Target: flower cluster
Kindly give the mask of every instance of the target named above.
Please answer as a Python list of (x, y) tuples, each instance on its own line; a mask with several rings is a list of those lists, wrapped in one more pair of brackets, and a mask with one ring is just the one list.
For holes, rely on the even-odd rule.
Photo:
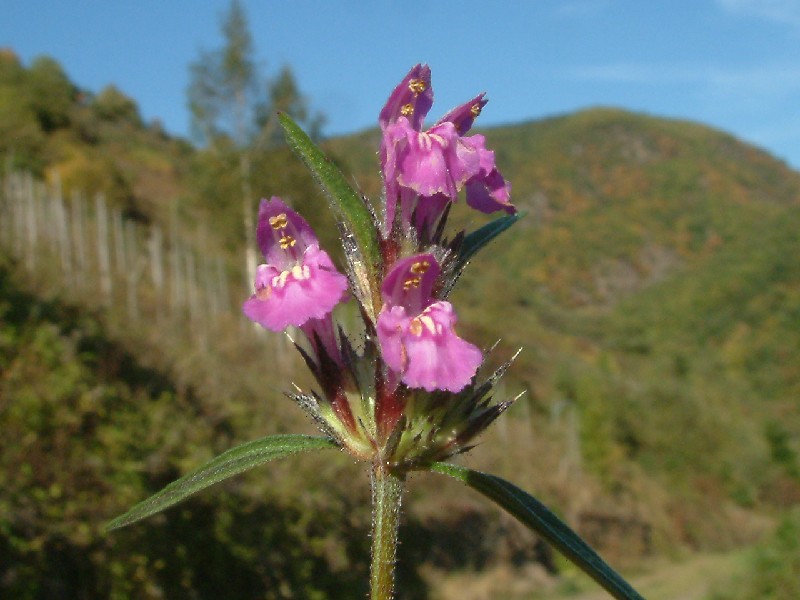
[[(277, 197), (261, 201), (256, 238), (266, 262), (258, 267), (254, 294), (243, 304), (246, 317), (274, 332), (293, 326), (301, 329), (308, 341), (306, 348), (298, 347), (322, 388), (322, 394), (292, 394), (331, 436), (358, 457), (368, 458), (377, 454), (399, 465), (431, 460), (466, 449), (465, 443), (504, 410), (506, 404), (489, 405), (485, 397), (497, 374), (479, 386), (474, 380), (484, 357), (480, 349), (456, 334), (456, 312), (446, 297), (466, 262), (460, 260), (464, 231), (446, 242), (443, 233), (450, 207), (463, 193), (469, 206), (482, 212), (516, 213), (510, 201), (510, 187), (496, 167), (494, 153), (486, 148), (483, 135), (466, 135), (487, 102), (483, 94), (454, 109), (425, 131), (422, 124), (434, 101), (428, 66), (415, 65), (391, 94), (378, 119), (382, 134), (380, 157), (384, 185), (383, 222), (373, 224), (380, 249), (379, 264), (368, 265), (374, 276), (366, 282), (369, 294), (354, 294), (362, 305), (364, 340), (357, 350), (345, 334), (333, 326), (333, 308), (347, 300), (359, 277), (350, 260), (347, 276), (338, 271), (307, 222)], [(365, 298), (379, 299), (369, 307)]]
[(407, 228), (412, 225), (419, 230), (435, 225), (450, 202), (457, 200), (460, 191), (466, 188), (466, 202), (480, 212), (489, 213), (499, 210), (514, 214), (515, 210), (510, 201), (510, 186), (495, 167), (494, 153), (485, 148), (485, 138), (481, 135), (465, 136), (487, 102), (483, 93), (450, 111), (426, 131), (422, 131), (422, 125), (433, 100), (430, 69), (425, 65), (416, 65), (395, 89), (380, 114), (379, 121), (383, 135), (381, 150), (381, 163), (386, 193), (385, 225), (392, 227), (399, 207), (399, 228)]
[[(457, 313), (447, 297), (473, 256), (519, 219), (510, 200), (510, 187), (496, 166), (495, 157), (482, 135), (467, 135), (487, 102), (483, 93), (447, 113), (427, 130), (423, 122), (434, 102), (429, 67), (416, 64), (392, 92), (378, 119), (381, 131), (380, 160), (383, 179), (382, 221), (371, 205), (288, 115), (278, 115), (288, 143), (322, 186), (338, 225), (345, 261), (344, 274), (338, 270), (306, 220), (277, 197), (260, 202), (257, 238), (265, 262), (257, 268), (254, 293), (242, 306), (247, 318), (276, 333), (294, 327), (306, 338), (295, 345), (318, 383), (319, 391), (288, 393), (316, 422), (325, 436), (275, 434), (232, 448), (153, 495), (110, 523), (109, 528), (119, 528), (151, 515), (216, 482), (269, 461), (301, 452), (337, 447), (369, 463), (373, 506), (370, 599), (389, 600), (394, 597), (394, 569), (403, 481), (412, 469), (451, 476), (484, 495), (559, 549), (617, 598), (642, 598), (577, 535), (540, 502), (504, 479), (441, 461), (471, 448), (474, 439), (515, 400), (492, 402), (492, 391), (511, 361), (485, 376), (483, 351), (456, 333)], [(472, 209), (484, 213), (505, 212), (477, 229), (446, 234), (448, 216), (461, 195)], [(360, 332), (344, 331), (333, 319), (342, 302), (357, 310), (363, 324)]]

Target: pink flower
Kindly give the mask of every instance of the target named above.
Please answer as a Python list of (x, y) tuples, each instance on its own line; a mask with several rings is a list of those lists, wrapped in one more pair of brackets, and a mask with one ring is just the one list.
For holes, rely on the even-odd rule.
[[(398, 203), (401, 211), (401, 226), (405, 227), (411, 224), (410, 217), (415, 210), (425, 212), (425, 223), (433, 223), (441, 214), (441, 208), (447, 204), (435, 203), (438, 214), (428, 205), (428, 198), (435, 197), (455, 201), (460, 191), (466, 187), (467, 204), (483, 212), (502, 210), (513, 214), (516, 210), (510, 202), (510, 186), (495, 167), (494, 153), (485, 148), (485, 139), (482, 135), (465, 136), (487, 102), (483, 93), (451, 110), (430, 129), (423, 131), (423, 120), (432, 104), (433, 94), (430, 85), (430, 69), (425, 65), (416, 65), (394, 90), (380, 114), (379, 121), (383, 134), (381, 149), (381, 161), (386, 193), (385, 230), (390, 231), (395, 220)], [(415, 224), (419, 227), (419, 218)]]
[(396, 122), (400, 116), (406, 117), (414, 129), (420, 130), (424, 119), (433, 104), (433, 91), (431, 87), (431, 72), (428, 65), (416, 64), (396, 87), (391, 94), (379, 116), (379, 124), (383, 130), (390, 124)]
[(438, 123), (449, 122), (453, 123), (459, 135), (464, 135), (470, 130), (475, 120), (480, 114), (482, 110), (488, 101), (485, 97), (485, 93), (482, 93), (469, 101), (452, 109), (439, 120)]
[(384, 305), (377, 319), (377, 333), (382, 355), (387, 365), (399, 375), (404, 384), (412, 388), (423, 388), (428, 391), (443, 390), (458, 392), (469, 384), (482, 360), (481, 350), (461, 338), (455, 332), (456, 316), (451, 303), (433, 298), (433, 288), (441, 269), (432, 254), (420, 254), (399, 260), (389, 272), (382, 286)]
[(338, 272), (327, 253), (319, 248), (318, 239), (309, 225), (300, 215), (293, 211), (278, 197), (273, 197), (270, 201), (262, 200), (259, 210), (257, 233), (257, 240), (266, 261), (256, 269), (255, 292), (244, 304), (243, 311), (247, 317), (268, 329), (280, 332), (290, 325), (301, 327), (310, 319), (321, 319), (327, 316), (342, 299), (348, 288), (347, 278)]
[(445, 122), (437, 125), (427, 131), (421, 132), (414, 129), (406, 117), (401, 117), (385, 130), (384, 137), (387, 147), (386, 159), (394, 164), (387, 164), (388, 172), (396, 174), (396, 181), (400, 186), (412, 189), (421, 196), (430, 196), (440, 193), (454, 199), (467, 180), (480, 172), (480, 156), (474, 148), (463, 143), (453, 123)]
[(491, 213), (499, 210), (503, 210), (510, 214), (516, 213), (516, 208), (510, 203), (510, 185), (499, 172), (495, 165), (494, 152), (485, 148), (485, 137), (480, 134), (461, 139), (463, 144), (469, 145), (478, 156), (479, 164), (479, 172), (466, 182), (466, 201), (471, 207), (484, 213)]

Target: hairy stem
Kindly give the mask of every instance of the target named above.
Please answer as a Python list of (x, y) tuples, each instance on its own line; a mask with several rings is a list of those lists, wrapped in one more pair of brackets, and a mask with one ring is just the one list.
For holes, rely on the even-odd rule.
[(372, 466), (371, 479), (373, 510), (371, 575), (370, 582), (370, 600), (392, 600), (394, 591), (394, 573), (401, 500), (403, 485), (401, 478), (391, 472), (387, 465), (377, 462)]

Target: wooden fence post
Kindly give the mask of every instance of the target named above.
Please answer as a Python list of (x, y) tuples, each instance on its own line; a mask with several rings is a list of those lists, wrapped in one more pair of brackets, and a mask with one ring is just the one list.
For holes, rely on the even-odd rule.
[(129, 221), (124, 222), (124, 241), (127, 264), (124, 274), (127, 280), (127, 301), (128, 315), (130, 320), (135, 322), (139, 320), (138, 294), (139, 266), (138, 255), (136, 245), (136, 234), (134, 222)]
[(75, 276), (73, 284), (71, 288), (80, 292), (84, 291), (87, 278), (87, 266), (86, 245), (84, 223), (84, 219), (85, 215), (83, 197), (79, 192), (74, 191), (71, 195), (71, 220), (72, 229), (71, 233), (73, 248), (73, 252), (75, 267)]
[(153, 293), (152, 297), (155, 305), (156, 322), (161, 323), (163, 319), (163, 308), (164, 274), (162, 260), (163, 235), (159, 226), (151, 226), (148, 241), (148, 247), (149, 253), (151, 282), (153, 286)]
[(108, 210), (103, 193), (98, 193), (95, 197), (95, 215), (97, 260), (100, 292), (102, 305), (109, 307), (112, 305), (113, 282), (112, 284), (108, 221)]
[(21, 191), (22, 208), (24, 212), (25, 235), (27, 244), (24, 254), (24, 261), (28, 272), (32, 274), (34, 272), (36, 265), (38, 234), (36, 215), (34, 181), (32, 175), (29, 174), (24, 177), (24, 182)]
[(67, 287), (71, 287), (73, 282), (72, 259), (72, 246), (70, 236), (70, 225), (61, 189), (60, 184), (56, 184), (53, 202), (55, 224), (58, 240), (58, 251), (61, 261), (62, 280)]

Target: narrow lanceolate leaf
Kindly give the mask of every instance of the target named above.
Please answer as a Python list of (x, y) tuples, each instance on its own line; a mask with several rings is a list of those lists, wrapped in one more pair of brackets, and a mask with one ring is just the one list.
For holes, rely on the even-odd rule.
[(481, 249), (495, 238), (513, 225), (523, 215), (517, 214), (512, 215), (506, 215), (498, 218), (485, 225), (479, 229), (469, 234), (465, 237), (458, 254), (458, 263), (463, 266), (473, 256)]
[(373, 282), (377, 282), (376, 272), (380, 263), (380, 250), (377, 225), (371, 211), (364, 200), (353, 188), (340, 170), (286, 113), (280, 113), (279, 118), (288, 144), (310, 170), (327, 194), (336, 218), (348, 234), (352, 235), (366, 263), (367, 274)]
[(330, 438), (295, 434), (270, 436), (240, 445), (225, 452), (204, 465), (177, 480), (147, 499), (134, 506), (131, 510), (111, 521), (107, 526), (107, 531), (120, 528), (155, 514), (218, 482), (273, 460), (304, 452), (338, 447)]
[(585, 542), (550, 510), (532, 496), (509, 482), (498, 477), (447, 463), (435, 463), (430, 467), (433, 471), (450, 476), (463, 482), (495, 502), (528, 527), (536, 532), (589, 575), (613, 596), (621, 600), (643, 600), (642, 596), (638, 593), (617, 573)]

